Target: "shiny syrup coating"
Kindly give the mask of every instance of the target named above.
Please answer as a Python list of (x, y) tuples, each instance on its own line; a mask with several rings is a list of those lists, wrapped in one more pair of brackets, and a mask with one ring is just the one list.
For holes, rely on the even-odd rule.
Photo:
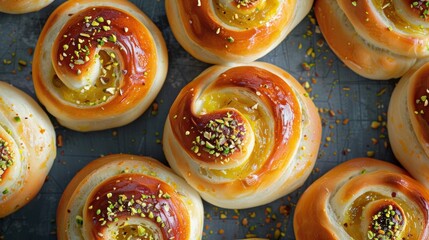
[[(182, 0), (178, 0), (182, 13), (182, 21), (187, 32), (197, 44), (212, 51), (227, 52), (234, 54), (240, 54), (243, 52), (252, 51), (256, 52), (260, 49), (269, 45), (279, 37), (283, 29), (287, 27), (293, 16), (293, 11), (289, 11), (287, 8), (295, 7), (294, 1), (288, 1), (288, 3), (280, 3), (277, 9), (268, 10), (273, 13), (268, 17), (248, 21), (247, 19), (241, 20), (239, 25), (235, 24), (236, 20), (231, 21), (230, 17), (227, 22), (220, 21), (224, 15), (238, 16), (245, 15), (244, 11), (251, 9), (261, 1), (249, 1), (253, 3), (246, 7), (237, 7), (237, 1), (233, 0), (230, 3), (237, 14), (233, 13), (228, 9), (222, 10), (218, 13), (212, 9), (211, 4), (215, 8), (220, 6), (220, 0), (202, 0), (200, 7), (196, 1)], [(272, 8), (272, 5), (266, 3), (265, 8)], [(275, 14), (279, 12), (283, 14)], [(261, 22), (265, 24), (258, 24)]]
[[(274, 122), (274, 146), (282, 146), (272, 150), (269, 159), (259, 171), (259, 175), (263, 175), (280, 158), (288, 154), (288, 149), (294, 149), (301, 133), (300, 124), (302, 118), (297, 97), (289, 85), (277, 75), (263, 69), (255, 67), (235, 67), (220, 74), (204, 91), (214, 91), (229, 88), (240, 88), (246, 91), (252, 92), (262, 99), (272, 114)], [(172, 107), (169, 116), (175, 136), (185, 151), (200, 161), (207, 162), (216, 161), (216, 158), (205, 155), (198, 155), (192, 152), (192, 141), (194, 141), (197, 132), (205, 126), (207, 122), (216, 120), (228, 113), (239, 123), (243, 121), (242, 116), (233, 109), (220, 109), (214, 112), (200, 115), (192, 111), (192, 107), (195, 103), (197, 97), (205, 92), (200, 93), (201, 89), (200, 82), (203, 79), (198, 79), (187, 85), (181, 92)], [(189, 131), (189, 135), (185, 134)]]
[(260, 1), (262, 0), (233, 0), (234, 3), (235, 1), (236, 6), (240, 5), (240, 9), (242, 7), (246, 8), (250, 8), (254, 6)]
[(372, 220), (368, 228), (368, 235), (383, 239), (396, 239), (396, 236), (400, 233), (402, 226), (404, 223), (404, 215), (401, 208), (393, 202), (389, 205), (387, 201), (384, 206), (379, 206), (378, 209), (373, 209)]
[(428, 21), (429, 14), (428, 10), (429, 10), (428, 2), (425, 0), (417, 0), (419, 1), (412, 0), (408, 0), (406, 1), (412, 10), (407, 13), (409, 14), (416, 18), (420, 18), (426, 20), (424, 21)]
[(415, 118), (417, 121), (416, 131), (423, 141), (422, 146), (429, 148), (429, 71), (419, 71), (419, 75), (416, 76), (414, 82), (413, 80), (413, 85), (410, 92), (411, 96), (410, 100), (412, 105), (412, 115), (411, 117)]
[[(109, 7), (104, 7), (100, 8), (89, 8), (73, 16), (59, 34), (56, 40), (58, 43), (58, 48), (54, 49), (58, 53), (55, 54), (57, 62), (65, 67), (60, 69), (71, 74), (76, 74), (77, 70), (85, 71), (87, 66), (96, 55), (95, 48), (115, 49), (121, 52), (121, 57), (123, 60), (123, 70), (130, 74), (132, 81), (137, 81), (144, 85), (144, 73), (147, 69), (147, 61), (135, 61), (133, 56), (143, 57), (151, 54), (150, 46), (146, 45), (142, 45), (139, 41), (139, 36), (134, 35), (129, 28), (140, 23), (135, 19), (120, 11)], [(75, 63), (79, 60), (83, 60), (82, 64)], [(123, 20), (127, 20), (126, 24)]]
[[(114, 56), (118, 61), (121, 69), (119, 79), (120, 83), (121, 93), (111, 100), (112, 104), (92, 107), (87, 109), (84, 108), (80, 111), (91, 111), (95, 108), (101, 108), (106, 114), (110, 112), (116, 112), (120, 110), (136, 104), (142, 97), (146, 95), (152, 85), (156, 72), (156, 50), (150, 33), (141, 22), (123, 11), (112, 7), (92, 7), (83, 10), (73, 15), (59, 33), (53, 45), (53, 55), (56, 61), (53, 62), (61, 72), (57, 73), (57, 75), (65, 74), (67, 76), (79, 76), (78, 69), (84, 74), (89, 65), (96, 56), (97, 50), (119, 53)], [(83, 60), (83, 64), (76, 64), (76, 60)], [(98, 22), (99, 26), (93, 26), (93, 21)], [(103, 19), (103, 22), (97, 21), (97, 19)], [(104, 38), (102, 45), (99, 41)], [(65, 106), (66, 110), (71, 107)], [(51, 94), (49, 97), (54, 98)]]
[[(142, 217), (142, 212), (147, 221), (151, 221), (161, 229), (163, 239), (186, 239), (190, 236), (186, 223), (189, 216), (187, 212), (181, 210), (185, 208), (180, 200), (180, 196), (171, 186), (152, 177), (133, 174), (123, 174), (107, 180), (98, 187), (90, 198), (89, 206), (92, 206), (86, 210), (92, 225), (92, 234), (95, 239), (100, 239), (99, 232), (113, 222), (118, 218), (120, 219), (132, 216)], [(105, 225), (100, 219), (106, 220)], [(111, 213), (106, 209), (111, 208)]]

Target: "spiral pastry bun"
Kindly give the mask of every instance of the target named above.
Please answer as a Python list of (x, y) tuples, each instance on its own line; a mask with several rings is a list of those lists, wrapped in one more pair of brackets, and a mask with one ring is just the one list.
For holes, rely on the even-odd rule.
[(328, 43), (337, 56), (350, 68), (359, 75), (372, 79), (381, 80), (400, 77), (411, 68), (417, 59), (429, 56), (429, 19), (427, 1), (379, 0), (364, 0), (360, 1), (340, 0), (316, 0), (314, 10), (320, 29)]
[(276, 0), (166, 0), (166, 12), (173, 34), (184, 49), (196, 58), (207, 63), (222, 64), (233, 62), (246, 63), (251, 62), (265, 55), (283, 41), (289, 33), (306, 15), (310, 10), (314, 0), (288, 1)]
[(37, 96), (50, 113), (55, 116), (63, 126), (80, 131), (88, 131), (99, 130), (121, 126), (133, 121), (143, 113), (152, 102), (163, 85), (168, 67), (167, 50), (161, 33), (148, 17), (143, 14), (137, 7), (127, 0), (71, 0), (64, 3), (52, 13), (45, 25), (38, 41), (33, 62), (33, 75), (35, 88)]
[(429, 238), (429, 192), (420, 183), (408, 176), (406, 172), (390, 163), (366, 158), (360, 158), (347, 161), (337, 166), (313, 183), (303, 194), (297, 204), (294, 216), (294, 232), (297, 240), (330, 239), (410, 239), (421, 240)]
[(405, 168), (409, 171), (412, 176), (429, 188), (429, 108), (428, 104), (429, 98), (429, 81), (428, 77), (429, 71), (429, 63), (420, 64), (420, 61), (416, 66), (405, 75), (401, 79), (393, 91), (389, 105), (388, 114), (388, 120), (387, 125), (389, 134), (389, 138), (393, 152), (396, 157)]
[(171, 108), (164, 128), (163, 145), (164, 152), (171, 167), (199, 192), (203, 199), (217, 206), (236, 209), (255, 207), (270, 202), (283, 196), (301, 186), (312, 170), (317, 156), (321, 137), (321, 123), (316, 107), (300, 84), (289, 74), (277, 67), (267, 63), (257, 62), (246, 65), (226, 66), (212, 66), (182, 89)]
[(174, 174), (171, 170), (152, 158), (130, 155), (115, 154), (99, 158), (86, 166), (74, 177), (65, 190), (60, 201), (57, 212), (57, 227), (58, 239), (182, 239), (201, 239), (203, 224), (203, 206), (200, 196), (183, 179)]
[(0, 12), (8, 13), (13, 14), (19, 14), (38, 11), (39, 10), (45, 7), (54, 1), (55, 0), (1, 0), (0, 3)]
[(4, 82), (0, 82), (0, 218), (4, 217), (18, 210), (30, 201), (39, 191), (43, 184), (56, 156), (56, 152), (55, 131), (49, 118), (36, 102), (29, 96), (20, 90)]

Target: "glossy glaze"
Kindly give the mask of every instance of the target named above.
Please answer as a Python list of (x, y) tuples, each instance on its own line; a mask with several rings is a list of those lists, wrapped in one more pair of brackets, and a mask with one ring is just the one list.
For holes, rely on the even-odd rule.
[[(302, 240), (312, 239), (316, 236), (321, 239), (366, 239), (370, 236), (391, 239), (427, 239), (429, 235), (429, 191), (415, 180), (408, 176), (405, 171), (389, 163), (367, 158), (361, 158), (348, 161), (339, 165), (314, 182), (304, 193), (298, 203), (294, 217), (294, 228), (297, 239)], [(318, 216), (313, 218), (307, 216)]]
[(39, 105), (29, 96), (20, 90), (6, 83), (0, 81), (0, 218), (4, 217), (18, 210), (24, 206), (36, 196), (44, 183), (56, 156), (56, 138), (54, 128), (49, 118)]
[(61, 125), (80, 131), (93, 131), (122, 126), (134, 120), (142, 114), (151, 104), (164, 83), (168, 67), (168, 59), (166, 46), (162, 35), (153, 22), (139, 9), (127, 0), (111, 0), (107, 2), (96, 0), (72, 0), (63, 3), (51, 14), (41, 33), (35, 50), (33, 64), (33, 81), (37, 96), (51, 114), (57, 118)]
[[(256, 62), (251, 64), (240, 64), (233, 66), (213, 66), (202, 73), (182, 89), (171, 108), (164, 129), (163, 148), (170, 166), (187, 180), (189, 184), (199, 191), (203, 198), (212, 204), (226, 208), (244, 208), (256, 206), (272, 201), (301, 185), (311, 171), (316, 158), (320, 142), (320, 119), (313, 103), (303, 88), (289, 73), (269, 63)], [(215, 127), (209, 127), (213, 122)]]
[[(84, 99), (77, 104), (94, 105), (98, 102), (102, 102), (102, 98), (117, 95), (115, 102), (120, 103), (140, 88), (145, 91), (150, 87), (156, 65), (153, 60), (155, 51), (153, 43), (147, 40), (150, 34), (139, 21), (118, 9), (110, 7), (100, 7), (96, 8), (88, 8), (73, 16), (62, 29), (55, 40), (52, 54), (54, 67), (59, 78), (66, 86), (77, 93), (77, 98), (73, 99), (74, 104), (80, 95), (86, 95)], [(88, 86), (88, 89), (73, 89), (68, 82), (73, 81), (85, 82), (79, 85)], [(95, 85), (88, 79), (88, 71), (99, 71)], [(102, 61), (100, 69), (93, 69), (92, 66), (96, 60)], [(117, 71), (107, 71), (108, 74), (103, 74), (102, 69), (110, 69), (111, 67)], [(117, 83), (112, 85), (104, 84), (100, 81)], [(113, 87), (113, 91), (105, 92), (109, 87)], [(96, 88), (103, 89), (96, 93)]]
[[(267, 10), (268, 16), (262, 18), (258, 17), (249, 21), (239, 20), (244, 18), (243, 9), (239, 8), (226, 6), (220, 7), (218, 0), (203, 0), (200, 7), (195, 1), (179, 0), (180, 10), (182, 14), (182, 20), (185, 24), (185, 28), (188, 34), (190, 34), (192, 39), (205, 48), (221, 52), (230, 52), (236, 54), (245, 51), (256, 51), (268, 45), (281, 35), (281, 30), (287, 26), (291, 20), (293, 15), (292, 11), (286, 11), (286, 9), (295, 7), (295, 1), (288, 0), (287, 3), (279, 4), (279, 1), (275, 1), (274, 5), (268, 4), (264, 6)], [(279, 12), (285, 13), (271, 18), (268, 17)], [(234, 28), (227, 28), (223, 26), (224, 24), (232, 26)], [(235, 20), (235, 13), (240, 17)], [(267, 24), (260, 24), (259, 21), (265, 22)], [(233, 21), (229, 19), (234, 16)], [(273, 6), (278, 6), (277, 10)], [(212, 11), (213, 7), (217, 11)]]
[(65, 190), (58, 207), (57, 214), (58, 239), (113, 239), (117, 240), (134, 239), (181, 239), (188, 240), (201, 238), (203, 223), (203, 206), (199, 195), (181, 178), (177, 176), (168, 168), (158, 161), (147, 157), (131, 155), (114, 154), (97, 159), (85, 167), (74, 177)]
[[(236, 119), (237, 122), (243, 122), (244, 115), (233, 108), (229, 108), (228, 103), (220, 109), (210, 112), (204, 113), (194, 112), (195, 104), (200, 96), (212, 92), (221, 92), (221, 89), (230, 88), (235, 90), (237, 94), (240, 91), (250, 92), (258, 96), (269, 108), (269, 117), (261, 118), (266, 121), (270, 119), (274, 120), (274, 128), (272, 129), (272, 134), (267, 136), (270, 146), (263, 143), (263, 135), (255, 135), (258, 146), (266, 145), (264, 146), (270, 149), (266, 157), (261, 159), (258, 153), (261, 149), (257, 146), (253, 154), (252, 152), (249, 162), (253, 162), (259, 170), (254, 172), (249, 170), (253, 168), (251, 164), (246, 164), (247, 167), (238, 168), (233, 172), (241, 172), (240, 175), (245, 176), (251, 173), (255, 179), (259, 179), (268, 172), (273, 165), (284, 165), (279, 161), (285, 156), (291, 153), (287, 150), (296, 148), (297, 141), (301, 136), (301, 130), (298, 126), (301, 121), (300, 109), (299, 104), (294, 92), (287, 84), (274, 74), (260, 68), (252, 67), (237, 67), (224, 72), (218, 76), (214, 82), (204, 89), (199, 88), (200, 81), (195, 81), (185, 87), (173, 105), (172, 110), (169, 116), (170, 120), (175, 126), (173, 130), (175, 135), (183, 149), (200, 161), (210, 162), (212, 161), (219, 162), (223, 160), (222, 156), (217, 157), (209, 154), (205, 151), (201, 151), (202, 155), (195, 154), (192, 150), (192, 141), (194, 141), (197, 133), (204, 130), (203, 128), (210, 120), (214, 121), (225, 116), (226, 113), (230, 113), (232, 118)], [(233, 101), (236, 95), (227, 93), (226, 97)], [(235, 162), (234, 161), (222, 163), (224, 165)], [(249, 128), (252, 124), (252, 119), (247, 119), (250, 123)], [(189, 131), (189, 135), (183, 134)], [(233, 159), (234, 155), (228, 157)], [(243, 180), (245, 185), (247, 180)], [(275, 148), (273, 146), (282, 146)], [(249, 131), (241, 131), (245, 133)]]
[(413, 129), (420, 134), (417, 135), (420, 140), (423, 147), (427, 149), (429, 148), (429, 93), (429, 71), (419, 71), (417, 75), (415, 75), (411, 83), (410, 93), (409, 91), (410, 96), (409, 100), (412, 107), (409, 112), (410, 112), (410, 117), (414, 119)]
[[(183, 204), (179, 201), (178, 193), (171, 187), (155, 178), (133, 174), (124, 174), (104, 181), (97, 189), (94, 189), (93, 194), (89, 197), (87, 205), (92, 207), (87, 208), (85, 216), (92, 220), (92, 234), (95, 239), (100, 238), (98, 233), (103, 231), (103, 229), (121, 219), (126, 222), (126, 218), (134, 216), (140, 218), (144, 218), (158, 226), (161, 231), (163, 239), (187, 239), (189, 236), (187, 229), (184, 225), (189, 216), (186, 212), (176, 214), (178, 210), (184, 208)], [(112, 210), (107, 211), (108, 207)], [(101, 209), (100, 213), (96, 212)]]

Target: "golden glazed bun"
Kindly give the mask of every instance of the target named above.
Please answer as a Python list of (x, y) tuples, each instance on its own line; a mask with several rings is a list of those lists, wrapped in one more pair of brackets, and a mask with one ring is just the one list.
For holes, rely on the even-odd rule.
[(171, 170), (152, 158), (130, 155), (115, 154), (100, 158), (90, 163), (76, 174), (65, 190), (60, 201), (57, 212), (57, 232), (59, 240), (68, 239), (178, 239), (188, 240), (201, 239), (204, 218), (203, 206), (200, 196), (181, 178), (174, 174)]
[(4, 82), (0, 82), (0, 218), (8, 215), (18, 210), (34, 198), (41, 188), (51, 167), (56, 156), (56, 150), (55, 131), (49, 118), (36, 102), (29, 96), (20, 90)]
[(255, 207), (278, 199), (302, 185), (312, 170), (316, 159), (321, 138), (321, 123), (316, 107), (300, 84), (290, 74), (275, 66), (267, 63), (257, 62), (246, 65), (226, 66), (212, 66), (182, 89), (171, 108), (164, 128), (163, 145), (164, 152), (171, 167), (187, 180), (189, 184), (197, 190), (205, 200), (217, 206), (236, 209)]
[(388, 120), (387, 124), (391, 146), (396, 157), (400, 162), (411, 174), (415, 178), (424, 184), (429, 189), (429, 103), (429, 63), (421, 64), (419, 63), (399, 81), (393, 92), (389, 105), (388, 114)]
[(208, 63), (221, 64), (236, 62), (246, 63), (251, 62), (265, 55), (282, 42), (293, 28), (303, 19), (310, 10), (314, 0), (303, 0), (299, 1), (291, 0), (176, 0), (166, 0), (166, 12), (173, 34), (184, 49), (197, 59)]
[(55, 116), (63, 126), (79, 131), (89, 131), (106, 129), (125, 125), (139, 117), (150, 105), (163, 85), (168, 67), (167, 50), (161, 33), (148, 17), (143, 14), (137, 7), (127, 0), (69, 0), (55, 10), (46, 23), (38, 41), (33, 62), (33, 76), (36, 93), (38, 98), (51, 114)]
[(37, 11), (45, 7), (54, 1), (55, 0), (0, 0), (0, 12), (8, 13), (13, 14), (19, 14)]
[(411, 239), (420, 240), (429, 239), (429, 192), (424, 186), (407, 175), (405, 171), (389, 163), (377, 160), (365, 158), (360, 158), (348, 161), (337, 166), (313, 183), (303, 194), (297, 204), (294, 216), (294, 232), (297, 240), (332, 239), (342, 240), (347, 239)]
[(348, 67), (361, 76), (372, 79), (381, 80), (402, 77), (418, 59), (429, 56), (429, 24), (426, 1), (414, 1), (394, 0), (390, 1), (372, 0), (355, 1), (345, 0), (316, 0), (314, 8), (316, 16), (320, 29), (329, 45), (335, 53)]

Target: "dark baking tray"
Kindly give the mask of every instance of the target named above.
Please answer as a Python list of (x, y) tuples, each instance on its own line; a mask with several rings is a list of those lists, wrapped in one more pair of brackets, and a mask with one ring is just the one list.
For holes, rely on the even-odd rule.
[[(319, 108), (323, 123), (323, 137), (319, 155), (315, 168), (303, 187), (272, 203), (255, 208), (243, 210), (227, 210), (205, 203), (205, 216), (204, 239), (230, 239), (252, 237), (294, 239), (293, 226), (294, 207), (305, 188), (324, 173), (340, 163), (354, 157), (362, 157), (373, 152), (376, 158), (396, 163), (388, 143), (386, 130), (383, 126), (390, 96), (396, 81), (373, 81), (360, 77), (345, 67), (332, 52), (324, 41), (311, 12), (276, 49), (260, 60), (272, 63), (288, 71), (298, 80), (309, 88), (310, 94)], [(63, 128), (51, 117), (56, 129), (56, 134), (62, 136), (64, 144), (58, 148), (57, 158), (41, 191), (30, 203), (12, 215), (0, 220), (0, 239), (56, 239), (56, 226), (55, 217), (57, 205), (63, 191), (75, 173), (92, 160), (111, 153), (126, 153), (151, 156), (167, 165), (161, 144), (157, 143), (162, 139), (163, 126), (170, 107), (181, 88), (209, 66), (193, 58), (180, 46), (173, 36), (165, 14), (164, 1), (156, 0), (134, 0), (133, 2), (149, 16), (162, 32), (167, 44), (169, 55), (169, 72), (165, 83), (156, 100), (160, 108), (155, 116), (150, 109), (134, 122), (126, 126), (109, 130), (87, 133), (81, 133)], [(0, 14), (0, 80), (10, 83), (35, 97), (31, 74), (32, 53), (44, 23), (52, 11), (64, 1), (58, 0), (39, 12), (20, 15)], [(381, 122), (381, 126), (375, 129), (370, 126), (373, 121)], [(27, 66), (20, 66), (19, 60), (27, 61)], [(12, 61), (5, 65), (2, 60)]]

